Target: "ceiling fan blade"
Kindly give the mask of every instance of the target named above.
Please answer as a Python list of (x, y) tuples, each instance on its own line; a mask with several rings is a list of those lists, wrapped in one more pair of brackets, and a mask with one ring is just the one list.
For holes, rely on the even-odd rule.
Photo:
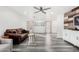
[(39, 8), (35, 7), (34, 6), (35, 9), (40, 10)]
[(46, 9), (42, 9), (45, 10), (52, 9), (50, 8), (44, 8)]
[(46, 14), (46, 11), (45, 13), (43, 9), (42, 12), (42, 13)]
[(39, 11), (35, 11), (37, 12), (33, 12), (36, 13), (41, 12)]
[(42, 12), (45, 14), (46, 14), (46, 12)]

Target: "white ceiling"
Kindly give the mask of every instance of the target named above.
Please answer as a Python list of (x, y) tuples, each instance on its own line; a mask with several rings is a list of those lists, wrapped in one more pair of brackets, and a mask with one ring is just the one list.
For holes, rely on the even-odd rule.
[[(9, 6), (11, 7), (7, 7), (13, 10), (14, 11), (15, 11), (20, 14), (25, 15), (27, 14), (28, 12), (32, 12), (31, 13), (35, 11), (35, 9), (31, 6)], [(51, 10), (50, 10), (46, 12), (50, 12), (50, 11), (57, 14), (64, 13), (70, 10), (75, 7), (77, 6), (47, 6), (47, 7), (51, 7)], [(45, 8), (46, 6), (43, 7)], [(37, 7), (38, 7), (38, 6), (37, 5)], [(25, 14), (25, 13), (26, 13), (26, 14)]]
[[(48, 6), (51, 7), (51, 11), (55, 13), (64, 13), (70, 10), (75, 7), (77, 6)], [(8, 8), (12, 8), (12, 9), (17, 11), (18, 12), (22, 14), (24, 14), (25, 10), (27, 13), (29, 9), (32, 8), (30, 11), (30, 13), (33, 9), (33, 7), (31, 6), (11, 6)], [(44, 5), (44, 7), (45, 7), (45, 6)]]

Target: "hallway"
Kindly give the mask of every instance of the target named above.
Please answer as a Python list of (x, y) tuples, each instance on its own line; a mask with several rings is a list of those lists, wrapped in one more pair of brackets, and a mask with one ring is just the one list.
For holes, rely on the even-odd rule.
[[(17, 46), (15, 46), (13, 50), (14, 52), (78, 52), (79, 50), (79, 49), (64, 41), (63, 40), (55, 37), (51, 37), (51, 39), (50, 38), (49, 39), (47, 37), (45, 38), (45, 37), (36, 36), (34, 40), (30, 45), (27, 45), (27, 43), (26, 42), (24, 42), (23, 43)], [(46, 42), (46, 40), (48, 41)], [(47, 39), (48, 39), (48, 40)], [(50, 40), (49, 39), (50, 39)], [(49, 40), (49, 41), (48, 40)]]

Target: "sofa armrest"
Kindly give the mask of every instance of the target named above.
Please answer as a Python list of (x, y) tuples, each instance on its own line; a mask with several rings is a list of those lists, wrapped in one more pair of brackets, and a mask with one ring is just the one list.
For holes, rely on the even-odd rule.
[(0, 39), (2, 44), (12, 44), (12, 39)]
[(12, 50), (11, 51), (12, 47), (9, 45), (11, 44), (0, 44), (0, 52), (11, 52)]
[(1, 42), (0, 48), (1, 46), (2, 48), (2, 50), (0, 50), (1, 51), (7, 51), (5, 52), (9, 51), (12, 51), (13, 46), (13, 42), (12, 39), (8, 39), (0, 38)]

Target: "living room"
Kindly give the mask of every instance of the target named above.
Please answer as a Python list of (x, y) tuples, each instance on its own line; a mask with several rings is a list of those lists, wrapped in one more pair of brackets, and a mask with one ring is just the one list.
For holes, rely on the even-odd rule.
[[(64, 51), (65, 52), (65, 51), (68, 52), (69, 51), (69, 52), (73, 52), (73, 51), (79, 51), (78, 49), (75, 48), (76, 48), (69, 44), (69, 43), (66, 42), (63, 42), (63, 30), (64, 30), (64, 14), (67, 12), (73, 9), (73, 8), (76, 8), (77, 6), (0, 6), (0, 23), (1, 24), (0, 27), (2, 27), (0, 28), (0, 36), (1, 38), (0, 38), (1, 40), (9, 42), (10, 44), (7, 45), (2, 45), (2, 46), (0, 45), (0, 46), (3, 47), (0, 49), (1, 50), (1, 52), (8, 52), (9, 51), (9, 52), (63, 52)], [(59, 47), (63, 46), (63, 44), (61, 44), (63, 42), (64, 44), (69, 45), (65, 47), (65, 49), (63, 49), (64, 47), (63, 48), (58, 48)], [(20, 40), (20, 38), (22, 39), (23, 38), (27, 36), (29, 37), (22, 40), (23, 42), (20, 42), (18, 40)], [(58, 44), (58, 46), (55, 46), (52, 48), (52, 47), (49, 47), (55, 45), (55, 44), (57, 45), (57, 44), (56, 44), (57, 42), (59, 43), (60, 42), (60, 46), (59, 46), (59, 44)], [(20, 33), (20, 31), (24, 32), (24, 34), (22, 35), (22, 33)], [(13, 32), (14, 34), (9, 34), (9, 33)], [(18, 38), (14, 39), (12, 39), (18, 36)], [(18, 43), (19, 42), (19, 44), (15, 44), (15, 42)], [(22, 37), (19, 38), (20, 34)], [(27, 34), (25, 34), (25, 31)], [(19, 33), (19, 34), (16, 34), (16, 33)], [(50, 41), (53, 40), (53, 42)], [(55, 40), (57, 40), (56, 42)], [(26, 35), (26, 36), (23, 35)], [(59, 41), (62, 41), (62, 42)], [(50, 44), (53, 44), (53, 45)], [(10, 32), (10, 31), (12, 31)], [(10, 35), (8, 36), (8, 35)], [(57, 48), (55, 49), (55, 48)], [(9, 32), (9, 33), (8, 32)], [(24, 36), (24, 37), (23, 36)], [(9, 46), (8, 46), (9, 45)], [(64, 45), (65, 46), (65, 45)], [(53, 49), (54, 48), (54, 49)], [(69, 48), (69, 49), (68, 49)]]

